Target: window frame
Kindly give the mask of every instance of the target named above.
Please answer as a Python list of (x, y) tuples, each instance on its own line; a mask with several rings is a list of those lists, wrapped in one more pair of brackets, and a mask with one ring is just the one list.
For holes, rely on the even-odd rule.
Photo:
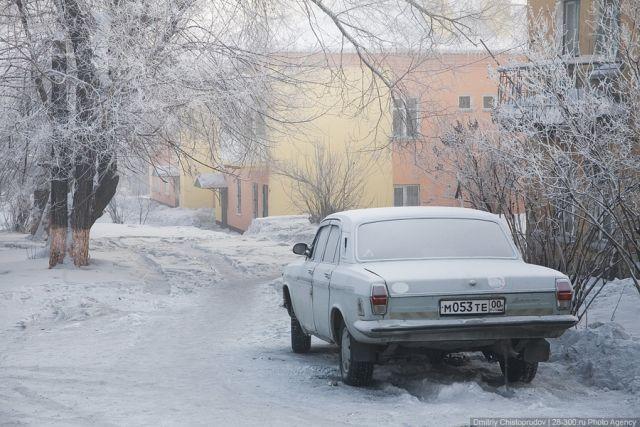
[(570, 199), (567, 197), (556, 201), (555, 214), (554, 218), (557, 222), (558, 229), (557, 232), (559, 233), (558, 237), (562, 237), (564, 240), (573, 241), (576, 235), (577, 222), (575, 205), (571, 203)]
[[(316, 248), (318, 241), (321, 236), (322, 231), (327, 228), (331, 229), (330, 228), (332, 224), (331, 223), (327, 223), (319, 227), (313, 242), (310, 257), (307, 259), (318, 263), (322, 262), (322, 258), (324, 257), (324, 250), (326, 249), (327, 239), (328, 241), (329, 234), (327, 234), (324, 246), (322, 251), (322, 255), (320, 256), (320, 260), (316, 260), (315, 255), (316, 257)], [(330, 233), (330, 229), (329, 232)]]
[[(563, 0), (562, 5), (562, 55), (569, 55), (576, 57), (580, 55), (580, 15), (581, 11), (580, 4), (580, 0)], [(568, 31), (567, 10), (569, 4), (575, 5), (575, 35), (572, 41), (573, 43), (571, 52), (569, 51), (567, 43), (568, 43)]]
[[(482, 107), (483, 111), (490, 111), (494, 109), (496, 104), (496, 96), (491, 94), (484, 94), (486, 95), (482, 95)], [(491, 107), (486, 107), (485, 104), (485, 100), (486, 98), (490, 98), (492, 99), (492, 103)]]
[(268, 211), (269, 205), (268, 199), (269, 193), (269, 185), (267, 184), (262, 184), (262, 217), (268, 217), (269, 215)]
[[(595, 33), (594, 54), (599, 55), (616, 57), (620, 46), (621, 18), (621, 9), (620, 0), (602, 0), (599, 10), (597, 12), (597, 17), (598, 21)], [(612, 39), (606, 37), (606, 31), (612, 31)], [(605, 27), (607, 24), (612, 26), (611, 30)]]
[[(392, 98), (392, 138), (398, 140), (408, 140), (417, 139), (420, 134), (420, 99), (414, 96), (413, 97), (401, 98), (396, 99)], [(412, 112), (413, 116), (411, 120), (412, 125), (409, 125), (410, 111)], [(399, 124), (395, 124), (397, 123), (396, 117), (399, 121)], [(412, 132), (408, 133), (411, 128)]]
[[(404, 191), (403, 186), (399, 185), (394, 185), (393, 189), (394, 191), (394, 207), (399, 207), (404, 206)], [(401, 196), (401, 204), (397, 204), (396, 201), (396, 193), (399, 189), (400, 190)]]
[(239, 177), (237, 178), (236, 179), (236, 214), (241, 216), (242, 212), (242, 183)]
[[(336, 223), (329, 223), (330, 229), (329, 234), (327, 237), (327, 241), (325, 245), (325, 249), (322, 258), (322, 263), (334, 264), (338, 264), (340, 257), (340, 248), (342, 240), (342, 231), (340, 226)], [(336, 242), (336, 246), (331, 260), (324, 260), (327, 254), (326, 250), (329, 248), (329, 244), (331, 236), (331, 232), (336, 228), (338, 236)]]
[(258, 218), (259, 209), (258, 188), (258, 184), (254, 182), (253, 184), (252, 182), (252, 210), (253, 218)]
[[(409, 97), (405, 102), (405, 113), (406, 117), (405, 124), (405, 134), (406, 138), (411, 139), (415, 139), (419, 137), (420, 131), (420, 126), (419, 111), (420, 111), (418, 98), (414, 97)], [(410, 112), (414, 115), (410, 118)]]
[[(395, 184), (394, 187), (394, 207), (417, 206), (421, 206), (421, 192), (420, 184)], [(408, 204), (408, 187), (417, 187), (417, 204)], [(396, 204), (396, 192), (398, 189), (402, 189), (403, 196), (402, 197), (402, 204), (400, 205)]]
[[(458, 109), (461, 111), (466, 111), (464, 112), (472, 111), (473, 109), (473, 105), (472, 96), (469, 94), (462, 94), (458, 96)], [(462, 98), (468, 98), (469, 100), (469, 107), (461, 107), (461, 102), (460, 102)]]
[(615, 233), (616, 226), (615, 221), (616, 221), (615, 214), (611, 212), (612, 208), (612, 204), (608, 203), (604, 198), (604, 196), (600, 196), (598, 202), (595, 207), (594, 211), (594, 215), (598, 220), (598, 236), (599, 240), (608, 240), (607, 234), (612, 235)]
[(252, 117), (252, 130), (253, 134), (257, 140), (266, 140), (267, 136), (266, 121), (264, 115), (259, 112), (260, 111), (255, 111)]

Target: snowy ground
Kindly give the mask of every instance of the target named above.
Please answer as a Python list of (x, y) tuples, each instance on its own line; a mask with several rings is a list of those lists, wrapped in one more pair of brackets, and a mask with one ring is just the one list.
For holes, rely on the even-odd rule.
[[(206, 208), (196, 209), (190, 209), (179, 207), (171, 208), (147, 197), (149, 196), (140, 197), (134, 196), (118, 195), (118, 206), (117, 211), (123, 223), (133, 225), (178, 226), (193, 226), (201, 228), (210, 229), (215, 227), (214, 210)], [(102, 217), (98, 219), (98, 223), (111, 223), (112, 219), (110, 215), (105, 213)]]
[[(281, 306), (278, 277), (281, 266), (294, 258), (281, 232), (265, 224), (244, 236), (218, 230), (203, 230), (195, 227), (122, 225), (99, 223), (92, 232), (92, 266), (78, 270), (67, 266), (48, 271), (40, 250), (22, 235), (0, 232), (0, 424), (93, 425), (213, 425), (218, 424), (269, 425), (465, 425), (471, 416), (640, 416), (640, 351), (639, 300), (637, 291), (623, 282), (610, 283), (589, 316), (589, 329), (582, 325), (553, 343), (553, 362), (542, 364), (535, 382), (503, 390), (498, 367), (472, 355), (462, 366), (431, 366), (422, 359), (393, 363), (375, 370), (376, 385), (368, 389), (352, 388), (339, 382), (336, 347), (314, 340), (310, 355), (296, 355), (290, 352), (288, 318)], [(621, 294), (615, 324), (608, 319)]]

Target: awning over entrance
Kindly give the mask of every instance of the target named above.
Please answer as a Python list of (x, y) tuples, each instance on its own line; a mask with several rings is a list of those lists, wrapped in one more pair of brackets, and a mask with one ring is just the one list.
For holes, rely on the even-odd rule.
[(224, 174), (220, 173), (205, 173), (198, 175), (194, 183), (195, 187), (205, 189), (212, 189), (227, 188), (228, 186)]

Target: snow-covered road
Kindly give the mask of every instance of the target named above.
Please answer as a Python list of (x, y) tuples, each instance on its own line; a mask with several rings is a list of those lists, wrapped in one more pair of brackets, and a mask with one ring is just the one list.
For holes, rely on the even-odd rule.
[[(609, 369), (617, 390), (605, 389), (607, 375), (593, 362), (588, 373), (575, 359), (575, 352), (589, 350), (589, 337), (580, 331), (572, 331), (566, 343), (557, 344), (553, 363), (542, 364), (536, 381), (504, 391), (498, 367), (472, 355), (462, 366), (431, 366), (423, 360), (400, 362), (377, 368), (375, 387), (360, 390), (340, 383), (335, 347), (315, 340), (310, 355), (297, 355), (290, 352), (288, 318), (281, 304), (278, 275), (281, 266), (293, 258), (288, 245), (259, 236), (240, 237), (230, 233), (186, 227), (136, 227), (98, 223), (92, 234), (93, 265), (83, 270), (64, 267), (49, 271), (30, 241), (16, 234), (0, 234), (0, 424), (100, 425), (464, 425), (471, 416), (640, 416), (640, 378), (637, 370), (607, 354), (589, 356), (591, 360), (611, 357)], [(612, 324), (605, 324), (607, 350), (639, 355), (640, 340)], [(635, 303), (622, 311), (637, 310)]]

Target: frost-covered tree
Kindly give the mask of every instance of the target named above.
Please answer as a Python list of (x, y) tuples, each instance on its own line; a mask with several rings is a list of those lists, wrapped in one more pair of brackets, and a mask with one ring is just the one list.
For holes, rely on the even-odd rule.
[(309, 156), (305, 157), (303, 161), (293, 161), (281, 162), (273, 165), (275, 173), (288, 178), (290, 185), (290, 199), (300, 211), (309, 213), (311, 223), (318, 223), (327, 216), (333, 213), (356, 208), (367, 202), (363, 199), (364, 189), (371, 172), (372, 161), (370, 157), (347, 146), (342, 150), (331, 150), (328, 144), (315, 143)]
[(564, 272), (572, 278), (576, 293), (574, 310), (582, 316), (584, 307), (594, 296), (591, 292), (602, 279), (609, 279), (618, 272), (620, 262), (615, 245), (603, 236), (600, 223), (593, 224), (583, 220), (571, 206), (567, 194), (561, 195), (545, 185), (549, 183), (535, 175), (528, 173), (531, 157), (520, 157), (511, 151), (514, 134), (497, 132), (495, 128), (478, 126), (477, 123), (465, 124), (459, 123), (443, 131), (442, 146), (437, 152), (437, 156), (457, 178), (460, 194), (466, 206), (498, 214), (505, 220), (525, 261), (546, 266)]
[[(444, 137), (449, 146), (441, 153), (457, 173), (467, 204), (505, 216), (526, 259), (564, 271), (573, 279), (577, 297), (574, 309), (581, 316), (593, 300), (600, 279), (607, 279), (617, 275), (629, 275), (640, 292), (640, 123), (637, 104), (640, 94), (640, 47), (637, 30), (640, 19), (638, 3), (623, 0), (595, 2), (597, 20), (591, 23), (597, 36), (594, 55), (575, 57), (574, 52), (562, 51), (562, 31), (555, 22), (540, 18), (534, 22), (530, 47), (526, 53), (526, 61), (500, 67), (500, 102), (493, 115), (498, 127), (481, 129), (473, 126), (450, 127)], [(524, 215), (524, 227), (517, 225), (515, 213)]]
[[(176, 137), (185, 123), (184, 118), (196, 111), (228, 133), (247, 151), (257, 143), (244, 133), (244, 118), (256, 101), (263, 98), (273, 80), (280, 78), (281, 73), (265, 55), (264, 45), (269, 39), (259, 27), (259, 12), (222, 4), (213, 11), (203, 2), (187, 1), (27, 1), (17, 0), (5, 5), (2, 26), (3, 69), (3, 107), (9, 112), (2, 124), (2, 136), (11, 150), (6, 160), (27, 156), (33, 166), (24, 174), (35, 180), (37, 167), (44, 169), (48, 178), (41, 184), (48, 190), (49, 208), (50, 267), (63, 261), (67, 246), (67, 224), (71, 224), (72, 254), (76, 265), (87, 265), (89, 230), (114, 195), (118, 184), (118, 167), (126, 167), (139, 158), (152, 162), (154, 153), (167, 146), (180, 154), (183, 150)], [(19, 189), (34, 188), (23, 180)], [(66, 206), (70, 192), (73, 206)]]
[(571, 219), (574, 230), (584, 225), (595, 230), (601, 240), (614, 246), (616, 260), (633, 279), (639, 290), (640, 224), (640, 124), (637, 105), (640, 85), (640, 76), (637, 65), (640, 58), (640, 43), (637, 32), (640, 21), (640, 9), (635, 1), (595, 1), (593, 15), (599, 18), (591, 23), (597, 35), (594, 55), (581, 62), (571, 60), (571, 52), (558, 56), (559, 46), (542, 35), (549, 33), (545, 22), (541, 22), (529, 55), (530, 64), (520, 68), (517, 80), (507, 80), (509, 73), (503, 74), (502, 94), (507, 98), (495, 115), (506, 131), (514, 135), (508, 147), (509, 155), (526, 160), (522, 174), (537, 181), (551, 200), (555, 201), (555, 208)]
[[(222, 140), (231, 141), (234, 149), (248, 159), (267, 143), (248, 129), (246, 118), (261, 115), (267, 123), (284, 124), (287, 99), (279, 95), (273, 83), (295, 85), (305, 80), (308, 67), (303, 60), (309, 52), (320, 54), (348, 50), (356, 53), (372, 84), (363, 90), (359, 102), (370, 103), (402, 90), (401, 73), (389, 74), (384, 53), (399, 50), (425, 55), (439, 48), (461, 43), (477, 43), (478, 37), (492, 37), (491, 31), (480, 34), (475, 22), (488, 13), (501, 11), (500, 5), (488, 8), (485, 2), (456, 5), (446, 1), (384, 0), (371, 1), (273, 0), (232, 1), (223, 0), (8, 0), (0, 5), (0, 138), (4, 148), (0, 160), (8, 168), (0, 181), (2, 198), (12, 198), (16, 207), (16, 223), (40, 223), (40, 217), (48, 221), (51, 267), (63, 261), (71, 237), (71, 253), (76, 265), (86, 265), (89, 260), (89, 232), (96, 219), (102, 215), (116, 191), (119, 179), (118, 170), (143, 160), (152, 165), (156, 153), (169, 149), (181, 156), (191, 156), (180, 137), (188, 126), (196, 137), (203, 126), (192, 126), (194, 116), (215, 127), (215, 133), (206, 135), (214, 153)], [(333, 68), (332, 79), (341, 79), (340, 56), (326, 55), (325, 64)], [(213, 155), (210, 167), (223, 168)]]

